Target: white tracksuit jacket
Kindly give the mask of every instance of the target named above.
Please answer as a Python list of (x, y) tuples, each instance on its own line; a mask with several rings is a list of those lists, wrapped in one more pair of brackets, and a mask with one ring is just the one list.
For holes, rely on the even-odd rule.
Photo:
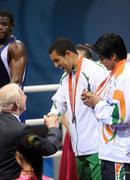
[(96, 117), (99, 119), (100, 129), (100, 134), (99, 153), (99, 157), (104, 160), (107, 160), (115, 162), (126, 163), (130, 163), (130, 62), (125, 60), (121, 60), (123, 61), (119, 61), (112, 73), (104, 84), (97, 92), (97, 94), (103, 97), (103, 100), (98, 103), (95, 107), (94, 109)]
[[(88, 107), (84, 105), (81, 99), (81, 94), (84, 89), (88, 90), (88, 87), (92, 92), (96, 92), (95, 91), (98, 86), (105, 78), (107, 73), (105, 69), (99, 65), (98, 65), (94, 62), (85, 58), (83, 58), (83, 62), (82, 64), (77, 87), (76, 100), (75, 112), (76, 118), (76, 122), (72, 124), (72, 113), (70, 103), (69, 94), (68, 79), (69, 75), (66, 73), (64, 73), (61, 79), (61, 83), (59, 88), (55, 94), (52, 98), (53, 102), (54, 102), (52, 107), (50, 113), (55, 114), (59, 114), (59, 115), (63, 114), (67, 111), (68, 115), (69, 127), (71, 138), (71, 139), (73, 150), (76, 156), (85, 155), (96, 153), (98, 152), (99, 136), (99, 132), (98, 128), (99, 128), (98, 122), (94, 114), (94, 113), (93, 109)], [(72, 72), (72, 77), (74, 83), (75, 80), (75, 72)]]

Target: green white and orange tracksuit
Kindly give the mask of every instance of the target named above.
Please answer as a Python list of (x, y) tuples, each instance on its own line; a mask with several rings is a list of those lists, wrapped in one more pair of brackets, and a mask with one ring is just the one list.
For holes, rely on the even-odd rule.
[(103, 100), (101, 101), (95, 106), (94, 111), (96, 116), (99, 120), (100, 133), (99, 154), (99, 158), (103, 160), (106, 160), (114, 162), (125, 163), (130, 163), (130, 62), (125, 60), (123, 60), (118, 62), (114, 70), (109, 74), (108, 78), (101, 83), (97, 90), (97, 94), (103, 97)]
[[(69, 88), (69, 74), (64, 73), (61, 79), (60, 87), (52, 98), (53, 102), (54, 102), (51, 110), (50, 113), (59, 115), (63, 114), (67, 111), (68, 114), (69, 128), (73, 150), (76, 156), (82, 156), (94, 154), (98, 152), (99, 136), (99, 127), (98, 122), (95, 116), (93, 109), (84, 105), (82, 100), (81, 99), (81, 94), (84, 89), (90, 91), (95, 92), (98, 86), (106, 76), (106, 70), (102, 67), (94, 62), (85, 58), (83, 58), (78, 79), (77, 84), (75, 84), (76, 78), (76, 72), (78, 71), (72, 71), (72, 88)], [(72, 99), (76, 98), (75, 99), (75, 113), (76, 119), (74, 123), (72, 122), (73, 116), (70, 98), (70, 92), (72, 89)], [(75, 88), (75, 86), (77, 86), (76, 91), (76, 93), (73, 93)]]

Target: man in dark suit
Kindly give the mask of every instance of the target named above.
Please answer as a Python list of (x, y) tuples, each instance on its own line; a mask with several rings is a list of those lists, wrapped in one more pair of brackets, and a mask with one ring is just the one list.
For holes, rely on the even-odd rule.
[[(14, 83), (3, 86), (0, 90), (0, 142), (0, 180), (13, 180), (17, 177), (19, 176), (21, 170), (18, 164), (17, 164), (15, 156), (16, 152), (16, 145), (17, 143), (23, 135), (30, 133), (32, 133), (31, 128), (23, 123), (20, 122), (19, 117), (20, 114), (25, 111), (26, 107), (26, 96), (22, 90), (17, 84)], [(43, 155), (50, 155), (56, 152), (58, 148), (60, 139), (61, 137), (61, 133), (59, 129), (57, 127), (57, 122), (56, 118), (52, 117), (52, 118), (44, 116), (45, 122), (49, 130), (46, 138), (41, 138), (42, 147), (43, 153)]]

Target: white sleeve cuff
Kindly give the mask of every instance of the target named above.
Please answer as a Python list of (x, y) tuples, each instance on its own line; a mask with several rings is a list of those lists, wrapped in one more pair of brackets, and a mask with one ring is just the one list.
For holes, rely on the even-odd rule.
[(102, 100), (100, 100), (96, 105), (94, 109), (95, 114), (98, 119), (102, 119), (103, 117), (101, 116), (104, 116), (105, 111), (103, 111), (107, 108), (105, 107), (108, 106), (107, 102)]

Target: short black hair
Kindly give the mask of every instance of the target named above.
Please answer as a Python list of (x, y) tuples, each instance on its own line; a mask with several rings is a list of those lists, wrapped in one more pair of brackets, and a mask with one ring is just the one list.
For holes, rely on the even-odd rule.
[(8, 17), (12, 25), (13, 23), (14, 25), (14, 18), (13, 14), (9, 11), (7, 10), (3, 10), (5, 11), (0, 11), (0, 16), (4, 17)]
[(119, 60), (126, 59), (127, 57), (127, 50), (124, 42), (120, 35), (113, 33), (103, 34), (96, 42), (95, 45), (95, 51), (98, 53), (99, 57), (104, 57), (110, 59), (112, 55), (114, 55), (115, 54)]
[(73, 42), (73, 40), (72, 42), (69, 38), (61, 37), (57, 39), (52, 43), (52, 44), (49, 49), (49, 54), (50, 54), (55, 50), (59, 55), (64, 56), (67, 50), (68, 50), (76, 54), (78, 54), (76, 50), (75, 45)]
[(93, 52), (93, 46), (90, 44), (78, 44), (74, 47), (78, 50), (80, 50), (85, 52), (85, 55), (84, 56), (89, 59), (93, 59), (93, 54), (92, 56)]

